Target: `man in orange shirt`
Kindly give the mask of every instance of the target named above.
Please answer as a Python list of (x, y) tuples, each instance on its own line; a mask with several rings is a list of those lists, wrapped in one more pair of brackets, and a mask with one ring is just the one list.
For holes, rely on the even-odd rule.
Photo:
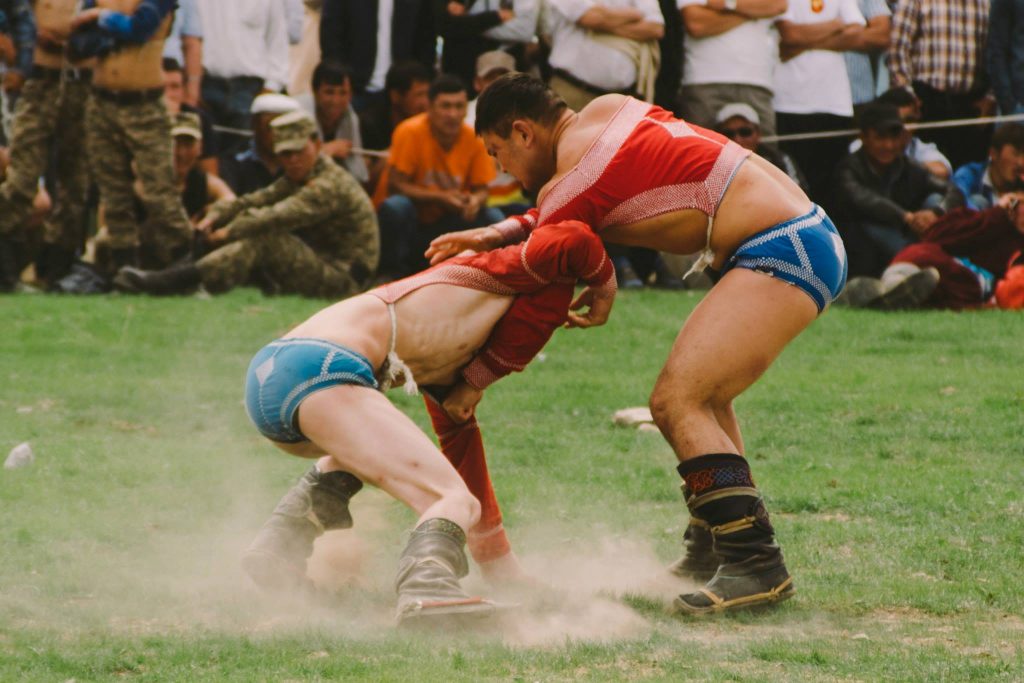
[(414, 116), (399, 124), (393, 134), (387, 169), (378, 186), (374, 199), (377, 206), (381, 236), (381, 257), (380, 272), (387, 277), (402, 277), (428, 265), (422, 255), (433, 238), (448, 231), (488, 225), (504, 219), (498, 210), (487, 207), (488, 185), (495, 177), (495, 168), (482, 142), (464, 121), (468, 102), (466, 87), (457, 77), (442, 74), (430, 86), (428, 112)]

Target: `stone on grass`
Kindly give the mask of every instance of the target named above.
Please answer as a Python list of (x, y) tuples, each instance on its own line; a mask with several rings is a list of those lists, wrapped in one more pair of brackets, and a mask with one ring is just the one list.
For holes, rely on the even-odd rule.
[(623, 426), (638, 426), (644, 424), (653, 424), (653, 418), (649, 408), (645, 406), (637, 407), (627, 408), (616, 411), (613, 415), (613, 421), (616, 425)]
[(32, 463), (34, 459), (34, 454), (28, 442), (24, 442), (14, 447), (10, 452), (4, 463), (4, 469), (14, 469), (28, 465)]

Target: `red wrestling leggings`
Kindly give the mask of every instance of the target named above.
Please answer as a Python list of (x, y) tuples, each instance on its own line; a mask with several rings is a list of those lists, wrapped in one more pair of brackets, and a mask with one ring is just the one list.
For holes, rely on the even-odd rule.
[(470, 491), (481, 503), (481, 520), (467, 533), (467, 544), (472, 556), (477, 563), (483, 563), (502, 557), (511, 551), (511, 546), (502, 524), (501, 512), (490, 480), (480, 431), (475, 416), (463, 424), (454, 422), (439, 403), (429, 395), (424, 394), (424, 400), (442, 451), (465, 482)]

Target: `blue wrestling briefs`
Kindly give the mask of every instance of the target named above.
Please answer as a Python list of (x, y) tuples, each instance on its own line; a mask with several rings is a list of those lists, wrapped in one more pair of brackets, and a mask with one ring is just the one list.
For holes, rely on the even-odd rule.
[(821, 207), (814, 205), (809, 213), (773, 226), (750, 237), (741, 243), (722, 269), (722, 275), (734, 268), (745, 268), (761, 272), (793, 284), (807, 293), (815, 302), (820, 312), (836, 298), (846, 284), (848, 266), (845, 248), (837, 229)]
[(299, 405), (308, 396), (317, 391), (337, 385), (358, 385), (376, 389), (378, 385), (369, 361), (362, 355), (337, 344), (323, 340), (308, 338), (290, 338), (273, 341), (258, 352), (250, 363), (246, 380), (246, 406), (248, 414), (263, 436), (277, 442), (296, 443), (308, 440), (298, 429), (296, 416)]

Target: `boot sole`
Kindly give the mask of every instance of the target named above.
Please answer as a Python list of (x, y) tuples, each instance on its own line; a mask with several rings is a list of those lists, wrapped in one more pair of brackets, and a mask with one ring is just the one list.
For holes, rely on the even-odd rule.
[(447, 626), (454, 626), (476, 622), (493, 616), (498, 610), (498, 605), (492, 601), (477, 597), (458, 600), (434, 601), (419, 601), (409, 605), (396, 616), (397, 625), (401, 627), (432, 626), (442, 625)]
[(782, 584), (768, 591), (740, 597), (729, 600), (724, 600), (707, 589), (703, 588), (699, 590), (712, 601), (712, 605), (705, 607), (691, 605), (678, 597), (673, 601), (673, 609), (674, 613), (701, 616), (743, 610), (767, 607), (784, 601), (794, 596), (796, 591), (791, 578), (787, 578)]
[(926, 268), (910, 275), (871, 304), (871, 307), (883, 310), (900, 310), (919, 307), (924, 304), (935, 290), (940, 279), (937, 270), (933, 268)]

